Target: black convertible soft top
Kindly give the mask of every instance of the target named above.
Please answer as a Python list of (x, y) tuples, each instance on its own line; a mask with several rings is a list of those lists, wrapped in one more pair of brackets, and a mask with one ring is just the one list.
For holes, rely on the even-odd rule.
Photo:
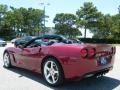
[[(50, 40), (50, 39), (57, 40), (57, 43), (61, 43), (60, 42), (68, 44), (75, 43), (80, 43), (77, 41), (73, 40), (69, 40), (64, 37), (61, 35), (45, 35), (41, 37), (33, 36), (27, 36), (19, 39), (15, 41), (15, 46), (17, 46), (21, 44), (21, 45), (26, 46), (30, 43), (32, 43), (34, 40), (39, 39), (46, 40), (46, 42)], [(52, 42), (48, 42), (48, 45), (50, 45), (54, 43), (54, 41), (50, 41)], [(75, 42), (74, 43), (74, 41), (75, 41)]]
[(45, 40), (54, 39), (59, 41), (57, 42), (60, 42), (67, 43), (67, 39), (64, 37), (60, 35), (45, 35), (41, 37), (35, 36), (29, 36), (23, 37), (15, 41), (15, 44), (16, 46), (20, 44), (25, 44), (25, 47), (27, 43), (30, 42), (34, 41), (36, 39), (44, 39), (42, 40), (47, 39)]

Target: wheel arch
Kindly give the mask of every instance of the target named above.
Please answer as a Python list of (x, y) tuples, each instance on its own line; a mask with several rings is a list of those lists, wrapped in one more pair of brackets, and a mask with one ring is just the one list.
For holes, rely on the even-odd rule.
[(8, 50), (4, 50), (3, 55), (3, 57), (5, 53), (9, 53)]

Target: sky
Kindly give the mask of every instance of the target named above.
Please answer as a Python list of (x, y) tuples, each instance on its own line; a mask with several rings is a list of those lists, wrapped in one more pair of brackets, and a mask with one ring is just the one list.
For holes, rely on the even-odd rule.
[[(98, 11), (100, 11), (105, 14), (109, 14), (113, 15), (118, 13), (118, 7), (120, 4), (120, 0), (0, 0), (0, 4), (5, 4), (9, 6), (12, 6), (16, 8), (23, 7), (28, 8), (30, 7), (38, 9), (43, 9), (43, 8), (45, 4), (46, 10), (45, 8), (46, 14), (47, 15), (50, 17), (46, 20), (49, 22), (46, 22), (46, 26), (50, 27), (54, 26), (53, 21), (54, 16), (55, 18), (56, 13), (71, 13), (75, 14), (78, 9), (82, 6), (83, 6), (83, 3), (86, 2), (92, 2), (94, 5), (95, 6), (97, 7)], [(42, 5), (39, 3), (44, 3), (44, 5)], [(49, 4), (49, 5), (46, 4), (50, 3)]]

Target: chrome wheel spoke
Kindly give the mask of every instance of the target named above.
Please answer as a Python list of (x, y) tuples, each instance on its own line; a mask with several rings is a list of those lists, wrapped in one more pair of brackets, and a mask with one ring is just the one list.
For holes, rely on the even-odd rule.
[(51, 77), (50, 73), (45, 77), (48, 79), (49, 79), (50, 75)]
[(53, 69), (54, 64), (55, 63), (51, 62), (51, 69)]
[(52, 75), (52, 80), (54, 84), (56, 82), (55, 77), (56, 76)]
[(49, 71), (51, 69), (47, 66), (46, 65), (46, 70)]
[(58, 71), (54, 71), (55, 75), (56, 74), (60, 73)]

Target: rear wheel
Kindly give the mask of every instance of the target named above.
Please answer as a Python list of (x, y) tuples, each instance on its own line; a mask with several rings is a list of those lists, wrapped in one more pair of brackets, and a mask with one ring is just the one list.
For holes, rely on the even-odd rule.
[(62, 68), (58, 62), (53, 58), (49, 58), (47, 59), (46, 59), (43, 65), (43, 74), (44, 78), (48, 84), (53, 86), (60, 85), (63, 81), (63, 73)]
[(3, 61), (5, 69), (6, 68), (10, 68), (12, 65), (11, 64), (10, 57), (8, 52), (5, 52), (3, 56)]

